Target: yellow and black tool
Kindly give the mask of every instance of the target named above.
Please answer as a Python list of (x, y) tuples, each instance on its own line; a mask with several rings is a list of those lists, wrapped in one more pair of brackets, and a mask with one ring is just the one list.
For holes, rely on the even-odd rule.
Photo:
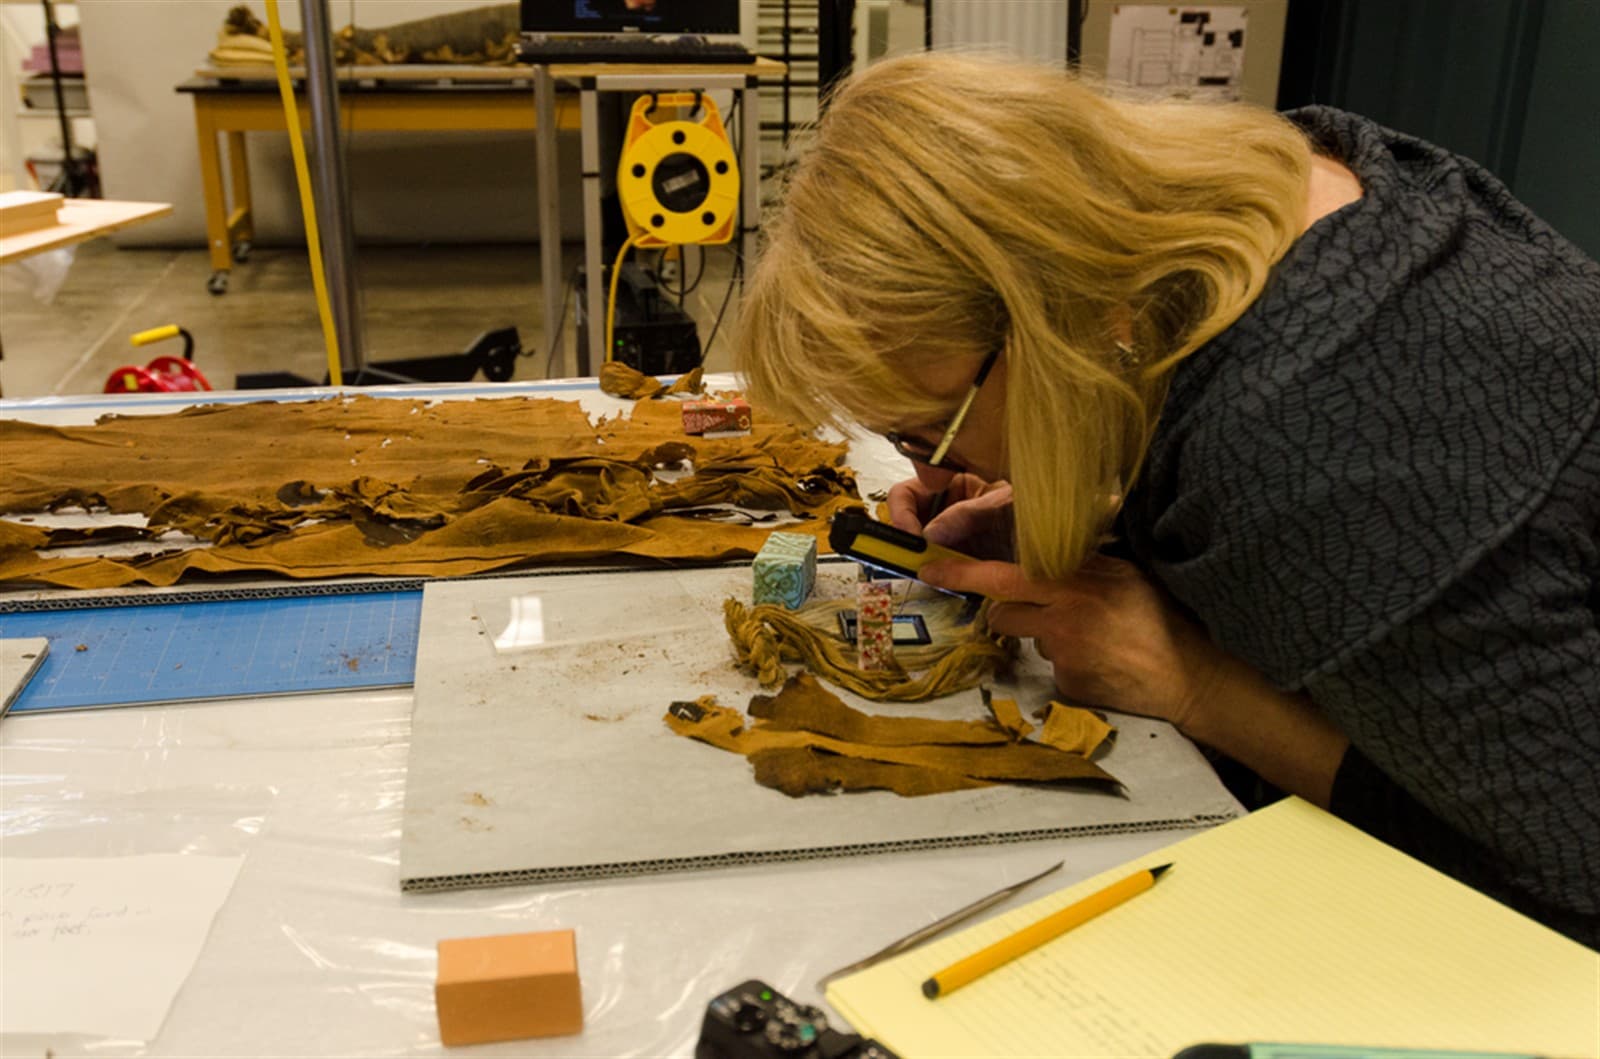
[(835, 552), (893, 575), (918, 580), (922, 567), (937, 560), (951, 559), (971, 561), (971, 557), (929, 541), (925, 538), (871, 518), (862, 508), (851, 508), (840, 512), (832, 518), (828, 542)]

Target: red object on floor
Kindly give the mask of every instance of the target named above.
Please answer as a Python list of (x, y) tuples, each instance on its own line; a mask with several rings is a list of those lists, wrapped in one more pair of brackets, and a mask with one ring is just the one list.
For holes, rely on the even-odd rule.
[(149, 393), (212, 390), (212, 386), (200, 370), (187, 360), (172, 356), (158, 356), (145, 367), (130, 365), (117, 368), (108, 378), (104, 389), (105, 393)]

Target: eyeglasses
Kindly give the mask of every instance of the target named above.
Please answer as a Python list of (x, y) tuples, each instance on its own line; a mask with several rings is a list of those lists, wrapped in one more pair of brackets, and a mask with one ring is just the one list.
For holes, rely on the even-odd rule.
[(913, 461), (931, 467), (943, 466), (947, 454), (988, 375), (999, 357), (1001, 349), (997, 348), (986, 356), (964, 398), (936, 446), (931, 446), (917, 438), (906, 437), (894, 430), (884, 435), (896, 452)]

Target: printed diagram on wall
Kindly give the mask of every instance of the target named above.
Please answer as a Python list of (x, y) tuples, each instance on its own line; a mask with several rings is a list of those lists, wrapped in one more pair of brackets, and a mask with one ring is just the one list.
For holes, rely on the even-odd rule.
[(1113, 5), (1107, 79), (1163, 95), (1230, 102), (1241, 98), (1248, 8), (1240, 5), (1182, 6), (1121, 4)]

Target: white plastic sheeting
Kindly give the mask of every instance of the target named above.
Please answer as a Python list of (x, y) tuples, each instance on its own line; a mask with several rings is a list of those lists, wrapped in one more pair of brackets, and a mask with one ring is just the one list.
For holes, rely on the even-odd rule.
[[(481, 1046), (473, 1056), (690, 1056), (706, 1005), (718, 992), (754, 976), (803, 1001), (818, 1002), (817, 978), (983, 895), (1064, 859), (1067, 867), (1046, 885), (1063, 887), (1193, 833), (1188, 831), (1121, 835), (726, 869), (677, 875), (433, 894), (401, 894), (399, 855), (412, 703), (409, 689), (8, 717), (0, 725), (0, 839), (6, 856), (113, 856), (151, 853), (244, 854), (239, 878), (158, 1036), (148, 1043), (61, 1035), (0, 1038), (5, 1056), (441, 1056), (432, 993), (439, 939), (563, 928), (576, 929), (587, 1028), (579, 1036)], [(107, 411), (176, 411), (171, 397), (10, 402), (0, 414), (52, 422), (86, 422)], [(529, 386), (460, 386), (390, 391), (389, 396), (563, 393), (595, 411), (617, 406), (580, 382)], [(905, 469), (882, 442), (862, 447), (856, 463), (866, 491), (882, 488)], [(324, 390), (274, 396), (326, 396)]]

